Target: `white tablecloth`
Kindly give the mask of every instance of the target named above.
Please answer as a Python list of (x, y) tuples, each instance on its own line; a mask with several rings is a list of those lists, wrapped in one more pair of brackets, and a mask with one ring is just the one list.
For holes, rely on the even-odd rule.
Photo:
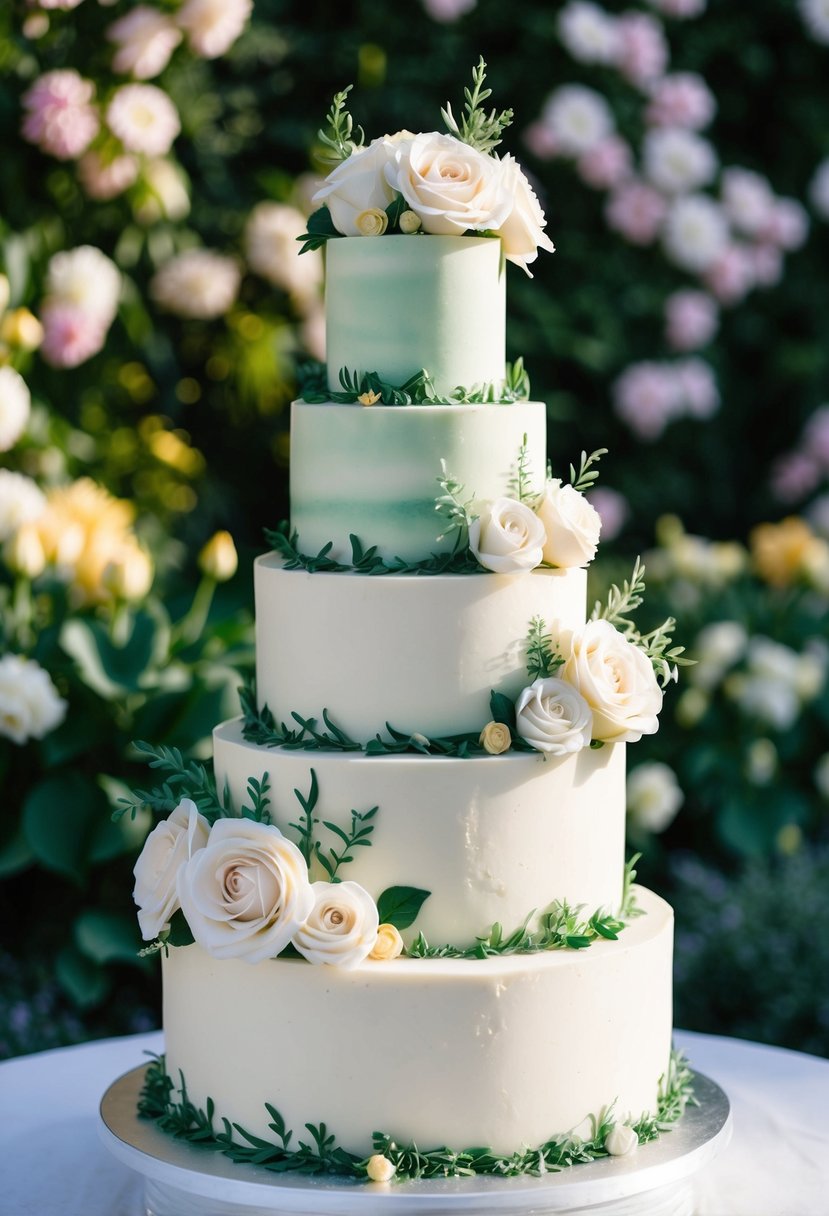
[[(110, 1156), (97, 1138), (98, 1106), (102, 1093), (115, 1078), (144, 1061), (144, 1051), (162, 1051), (162, 1035), (158, 1032), (82, 1045), (0, 1063), (0, 1216), (143, 1216), (142, 1179)], [(699, 1216), (828, 1216), (829, 1197), (829, 1060), (731, 1039), (677, 1032), (676, 1045), (685, 1050), (693, 1066), (719, 1083), (731, 1098), (734, 1122), (733, 1141), (701, 1178)]]

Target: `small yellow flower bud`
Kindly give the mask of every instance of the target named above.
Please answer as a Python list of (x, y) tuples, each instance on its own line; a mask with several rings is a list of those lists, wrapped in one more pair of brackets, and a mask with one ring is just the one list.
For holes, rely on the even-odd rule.
[(0, 314), (4, 313), (8, 306), (10, 295), (10, 286), (8, 278), (5, 274), (0, 274)]
[(403, 952), (403, 940), (398, 930), (394, 925), (387, 923), (379, 924), (377, 940), (369, 955), (369, 959), (388, 961), (396, 958)]
[(43, 328), (39, 320), (26, 308), (19, 308), (9, 312), (4, 316), (0, 325), (0, 338), (12, 346), (28, 351), (33, 351), (39, 347), (43, 339)]
[(505, 724), (494, 721), (490, 721), (484, 728), (479, 737), (479, 742), (489, 754), (496, 755), (506, 752), (511, 747), (511, 734), (509, 729)]
[(45, 568), (46, 560), (42, 542), (35, 527), (31, 524), (21, 526), (8, 540), (4, 548), (4, 558), (9, 568), (16, 573), (30, 580), (39, 576)]
[(138, 546), (129, 546), (107, 563), (102, 576), (103, 585), (116, 599), (135, 601), (142, 599), (148, 594), (153, 582), (153, 566), (149, 555)]
[(419, 231), (422, 225), (420, 217), (413, 210), (407, 210), (402, 212), (399, 218), (399, 227), (401, 232), (405, 234), (411, 234)]
[(203, 573), (217, 582), (227, 581), (233, 577), (238, 567), (238, 557), (233, 540), (229, 532), (223, 530), (216, 533), (205, 545), (199, 554), (198, 563)]
[(396, 1168), (390, 1160), (381, 1154), (375, 1154), (366, 1162), (366, 1171), (369, 1179), (374, 1182), (389, 1182), (396, 1172)]
[(381, 400), (381, 393), (369, 390), (358, 396), (357, 400), (364, 406), (372, 406)]
[(388, 217), (385, 211), (378, 208), (370, 208), (359, 213), (355, 221), (360, 235), (368, 237), (384, 235), (388, 225)]

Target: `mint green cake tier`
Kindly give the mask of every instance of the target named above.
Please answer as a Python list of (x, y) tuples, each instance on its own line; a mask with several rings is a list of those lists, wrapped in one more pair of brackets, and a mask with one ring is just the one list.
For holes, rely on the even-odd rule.
[(453, 548), (454, 533), (438, 541), (450, 521), (435, 510), (435, 500), (440, 493), (441, 459), (452, 477), (465, 487), (460, 499), (490, 500), (515, 494), (510, 484), (516, 473), (519, 452), (526, 434), (531, 491), (542, 491), (546, 465), (546, 410), (541, 401), (493, 405), (425, 405), (393, 407), (294, 402), (292, 408), (290, 485), (292, 528), (298, 532), (300, 551), (315, 555), (327, 542), (333, 542), (332, 557), (351, 559), (350, 533), (357, 535), (365, 548), (376, 545), (381, 557), (418, 561)]
[(354, 237), (330, 240), (327, 246), (326, 289), (327, 369), (329, 388), (340, 389), (339, 371), (376, 372), (387, 382), (400, 385), (424, 368), (430, 375), (439, 395), (448, 398), (455, 388), (503, 382), (505, 363), (505, 269), (499, 240), (491, 238), (398, 235), (372, 238)]

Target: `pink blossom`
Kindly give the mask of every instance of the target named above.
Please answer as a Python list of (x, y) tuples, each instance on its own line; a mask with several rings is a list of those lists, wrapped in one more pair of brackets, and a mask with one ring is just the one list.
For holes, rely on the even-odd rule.
[(178, 25), (184, 30), (190, 49), (199, 56), (210, 59), (224, 55), (241, 34), (250, 17), (254, 0), (186, 0), (175, 17)]
[(44, 74), (23, 95), (23, 107), (27, 111), (22, 128), (24, 138), (37, 145), (44, 151), (62, 160), (73, 159), (81, 155), (99, 132), (100, 124), (97, 112), (91, 103), (95, 92), (94, 83), (83, 78), (74, 69), (61, 69)]
[(776, 285), (781, 281), (783, 273), (783, 257), (779, 248), (775, 245), (764, 243), (745, 247), (751, 260), (752, 272), (756, 285), (760, 287), (771, 287)]
[(702, 77), (695, 73), (677, 73), (665, 77), (653, 86), (650, 102), (646, 110), (646, 119), (651, 125), (666, 127), (679, 127), (700, 131), (710, 123), (716, 110), (716, 100)]
[(761, 234), (762, 238), (788, 251), (798, 250), (806, 241), (809, 229), (809, 221), (806, 211), (797, 200), (789, 198), (777, 198), (774, 203), (771, 214)]
[(648, 14), (632, 11), (624, 14), (618, 18), (616, 29), (618, 42), (616, 64), (622, 75), (634, 85), (641, 88), (649, 86), (664, 74), (669, 58), (668, 48), (661, 23)]
[(715, 377), (710, 365), (698, 357), (691, 357), (677, 362), (673, 369), (683, 412), (697, 419), (707, 419), (716, 412), (720, 404), (720, 396)]
[(611, 229), (618, 232), (630, 243), (638, 245), (652, 244), (658, 234), (667, 212), (666, 200), (658, 191), (638, 180), (632, 180), (622, 184), (609, 198), (605, 211), (606, 221)]
[(808, 453), (796, 451), (784, 455), (775, 462), (771, 476), (771, 486), (773, 494), (781, 503), (794, 503), (805, 498), (821, 483), (821, 470), (819, 464)]
[(47, 300), (41, 310), (41, 319), (44, 329), (44, 336), (40, 351), (45, 360), (54, 367), (65, 368), (75, 367), (84, 362), (102, 349), (106, 338), (107, 326), (98, 318), (76, 305)]
[(617, 186), (631, 175), (632, 156), (630, 146), (619, 136), (614, 134), (606, 137), (583, 154), (576, 163), (577, 172), (585, 184), (597, 189), (611, 189)]
[(118, 196), (132, 184), (138, 176), (139, 166), (137, 159), (130, 155), (118, 155), (106, 162), (99, 151), (89, 149), (78, 162), (78, 177), (87, 196), (97, 200), (107, 200)]
[(674, 350), (683, 351), (694, 350), (706, 345), (714, 336), (718, 327), (718, 308), (715, 300), (707, 293), (690, 289), (675, 292), (667, 299), (665, 307), (667, 341)]
[(714, 295), (722, 304), (732, 305), (742, 301), (754, 285), (753, 264), (752, 256), (746, 247), (735, 243), (729, 243), (722, 251), (705, 272), (704, 281)]
[(804, 445), (809, 451), (820, 463), (825, 471), (829, 473), (829, 405), (823, 405), (812, 415), (804, 429), (803, 440)]
[(707, 0), (650, 0), (651, 4), (666, 16), (681, 19), (687, 19), (696, 17), (706, 10)]
[(434, 20), (443, 23), (452, 23), (476, 7), (477, 0), (423, 0), (423, 6), (428, 15)]
[(586, 496), (601, 518), (601, 535), (604, 542), (612, 541), (618, 535), (629, 518), (631, 513), (629, 504), (626, 498), (619, 492), (607, 487), (598, 487), (589, 491)]
[(77, 7), (83, 0), (37, 0), (38, 7), (45, 10), (61, 10), (68, 11)]
[(637, 437), (643, 440), (652, 441), (659, 437), (667, 424), (682, 413), (682, 403), (678, 378), (669, 366), (653, 362), (642, 362), (629, 366), (616, 381), (613, 387), (614, 407), (617, 414), (630, 428)]
[(144, 5), (139, 5), (110, 25), (106, 32), (107, 39), (118, 46), (113, 58), (113, 70), (117, 73), (128, 74), (138, 79), (149, 79), (158, 75), (166, 66), (175, 48), (181, 40), (182, 34), (171, 19), (157, 10)]
[(523, 140), (527, 147), (538, 159), (545, 160), (551, 159), (558, 155), (563, 155), (560, 142), (556, 134), (548, 124), (539, 120), (530, 125), (523, 133)]
[(731, 224), (742, 233), (754, 236), (770, 223), (775, 203), (774, 194), (768, 179), (755, 172), (736, 165), (723, 169), (721, 181), (722, 204)]
[(109, 128), (121, 142), (127, 151), (141, 153), (154, 157), (166, 155), (180, 130), (180, 121), (175, 107), (166, 93), (154, 85), (134, 83), (121, 86), (114, 94), (107, 107), (106, 118)]

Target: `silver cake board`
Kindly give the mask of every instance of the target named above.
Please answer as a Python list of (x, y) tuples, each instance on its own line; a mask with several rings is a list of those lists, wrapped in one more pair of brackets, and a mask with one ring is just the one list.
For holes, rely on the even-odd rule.
[(624, 1157), (605, 1158), (540, 1177), (501, 1178), (492, 1176), (420, 1180), (385, 1184), (274, 1173), (260, 1166), (238, 1165), (223, 1155), (175, 1139), (135, 1113), (146, 1067), (142, 1065), (113, 1082), (101, 1101), (99, 1131), (104, 1144), (118, 1159), (144, 1177), (146, 1216), (421, 1216), (454, 1216), (461, 1213), (475, 1216), (692, 1216), (694, 1210), (694, 1177), (731, 1139), (731, 1116), (728, 1098), (715, 1082), (696, 1072), (692, 1078), (698, 1106), (690, 1105), (674, 1129)]

